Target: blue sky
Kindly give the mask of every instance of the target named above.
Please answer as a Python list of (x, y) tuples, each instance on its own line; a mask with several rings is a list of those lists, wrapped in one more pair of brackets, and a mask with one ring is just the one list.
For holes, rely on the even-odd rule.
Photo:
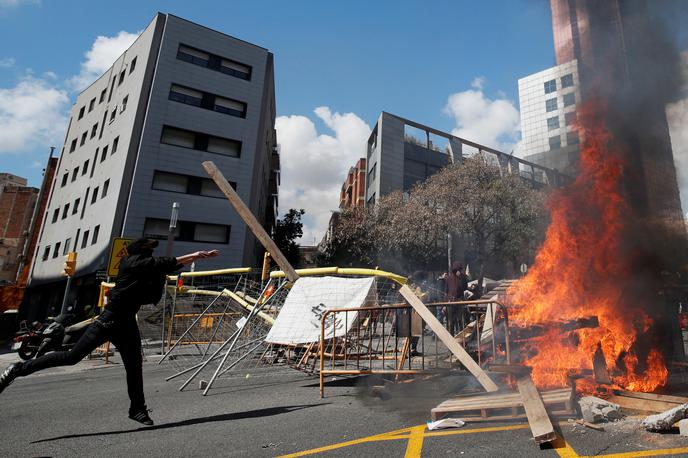
[[(337, 207), (337, 190), (346, 171), (363, 152), (363, 139), (382, 109), (493, 146), (508, 149), (518, 140), (517, 79), (555, 64), (548, 0), (458, 1), (269, 1), (261, 0), (241, 1), (93, 2), (70, 0), (0, 0), (0, 82), (0, 170), (28, 177), (30, 185), (37, 186), (49, 145), (61, 146), (68, 111), (75, 96), (78, 78), (88, 80), (104, 65), (97, 57), (108, 44), (120, 46), (149, 23), (156, 11), (168, 12), (268, 48), (275, 54), (278, 141), (282, 144), (283, 172), (280, 210), (303, 205), (307, 211), (305, 243), (320, 235), (330, 211)], [(331, 168), (317, 180), (305, 164), (314, 163), (313, 170), (319, 170), (316, 155)], [(22, 117), (15, 105), (19, 96), (26, 100), (25, 106), (37, 105)], [(14, 116), (15, 125), (6, 118)]]

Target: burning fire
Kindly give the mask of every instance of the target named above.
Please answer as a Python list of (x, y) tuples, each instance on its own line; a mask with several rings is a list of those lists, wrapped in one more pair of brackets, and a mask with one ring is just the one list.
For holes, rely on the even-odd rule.
[[(509, 319), (517, 326), (545, 325), (545, 334), (526, 341), (524, 363), (533, 367), (532, 378), (539, 387), (564, 386), (571, 371), (591, 369), (597, 346), (601, 345), (613, 383), (630, 390), (651, 391), (667, 382), (668, 372), (660, 352), (648, 345), (638, 345), (640, 340), (647, 344), (647, 335), (654, 322), (645, 310), (653, 304), (642, 304), (633, 294), (634, 275), (625, 224), (633, 214), (624, 199), (621, 184), (624, 165), (620, 153), (610, 147), (611, 137), (602, 120), (605, 109), (603, 104), (589, 102), (578, 110), (578, 122), (585, 134), (580, 156), (580, 173), (575, 182), (553, 196), (548, 203), (551, 219), (544, 242), (529, 273), (511, 288), (513, 308)], [(565, 332), (553, 324), (593, 316), (598, 318), (599, 326)]]

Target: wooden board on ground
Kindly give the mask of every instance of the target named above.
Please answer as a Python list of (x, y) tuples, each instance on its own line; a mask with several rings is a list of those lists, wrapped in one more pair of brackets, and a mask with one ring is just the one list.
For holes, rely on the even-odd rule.
[(621, 390), (615, 390), (613, 395), (608, 400), (619, 405), (623, 408), (633, 410), (657, 413), (665, 411), (676, 407), (680, 405), (688, 403), (688, 397), (684, 397), (665, 395), (650, 393), (644, 393)]
[(414, 293), (407, 285), (403, 285), (399, 290), (399, 292), (421, 317), (450, 351), (454, 354), (461, 363), (478, 381), (487, 392), (494, 392), (498, 390), (497, 386), (494, 382), (470, 356), (451, 334), (439, 321), (435, 316)]
[(552, 424), (539, 393), (532, 381), (530, 375), (523, 375), (518, 378), (517, 385), (520, 393), (533, 437), (538, 444), (546, 442), (550, 442), (557, 438)]
[(598, 344), (596, 351), (593, 357), (593, 368), (594, 376), (596, 383), (608, 385), (612, 383), (608, 370), (604, 354), (600, 344)]
[[(433, 421), (441, 418), (449, 414), (455, 414), (463, 420), (468, 422), (481, 421), (490, 421), (521, 418), (526, 416), (523, 410), (523, 401), (519, 392), (498, 392), (478, 395), (453, 398), (443, 402), (431, 410), (431, 417)], [(543, 403), (553, 415), (573, 414), (573, 392), (571, 387), (540, 392)]]

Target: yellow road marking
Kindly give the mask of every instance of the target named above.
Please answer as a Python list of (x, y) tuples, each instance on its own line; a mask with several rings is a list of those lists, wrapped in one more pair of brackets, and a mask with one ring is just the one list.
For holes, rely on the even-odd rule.
[(408, 437), (409, 437), (405, 454), (405, 458), (420, 458), (423, 445), (424, 436), (425, 428), (425, 424), (412, 428), (412, 429)]
[[(425, 432), (425, 424), (410, 427), (330, 445), (281, 456), (277, 458), (293, 458), (315, 454), (352, 446), (365, 443), (398, 440), (408, 440), (404, 458), (415, 458), (420, 457), (425, 437), (433, 437), (516, 430), (529, 428), (528, 424), (524, 424), (470, 429), (452, 430)], [(675, 454), (688, 454), (688, 447), (680, 448), (647, 450), (597, 455), (609, 458), (634, 458)], [(591, 458), (584, 455), (579, 455), (563, 437), (559, 436), (552, 443), (554, 449), (561, 458)]]

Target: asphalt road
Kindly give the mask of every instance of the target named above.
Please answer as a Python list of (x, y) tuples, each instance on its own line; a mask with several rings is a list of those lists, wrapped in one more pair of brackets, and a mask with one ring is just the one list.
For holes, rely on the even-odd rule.
[(355, 383), (339, 380), (329, 384), (324, 400), (319, 398), (317, 379), (294, 371), (280, 370), (268, 375), (238, 376), (222, 379), (205, 398), (196, 385), (184, 393), (177, 390), (179, 382), (165, 382), (164, 378), (173, 372), (170, 367), (149, 362), (144, 365), (147, 399), (156, 426), (143, 427), (127, 418), (128, 402), (123, 368), (117, 364), (103, 369), (93, 364), (82, 365), (89, 370), (64, 371), (19, 379), (0, 395), (0, 456), (53, 456), (58, 457), (97, 456), (276, 456), (323, 448), (316, 456), (364, 456), (387, 457), (416, 456), (528, 456), (567, 456), (637, 452), (625, 457), (657, 455), (656, 449), (673, 449), (674, 455), (688, 454), (688, 438), (673, 434), (660, 435), (642, 432), (637, 421), (625, 421), (597, 432), (564, 422), (559, 427), (565, 441), (559, 441), (557, 449), (541, 449), (533, 442), (526, 422), (468, 424), (464, 428), (430, 433), (422, 427), (429, 416), (429, 408), (446, 398), (451, 391), (462, 387), (466, 381), (449, 379), (413, 386), (394, 387), (385, 400), (369, 396), (368, 385), (380, 383), (369, 379)]

